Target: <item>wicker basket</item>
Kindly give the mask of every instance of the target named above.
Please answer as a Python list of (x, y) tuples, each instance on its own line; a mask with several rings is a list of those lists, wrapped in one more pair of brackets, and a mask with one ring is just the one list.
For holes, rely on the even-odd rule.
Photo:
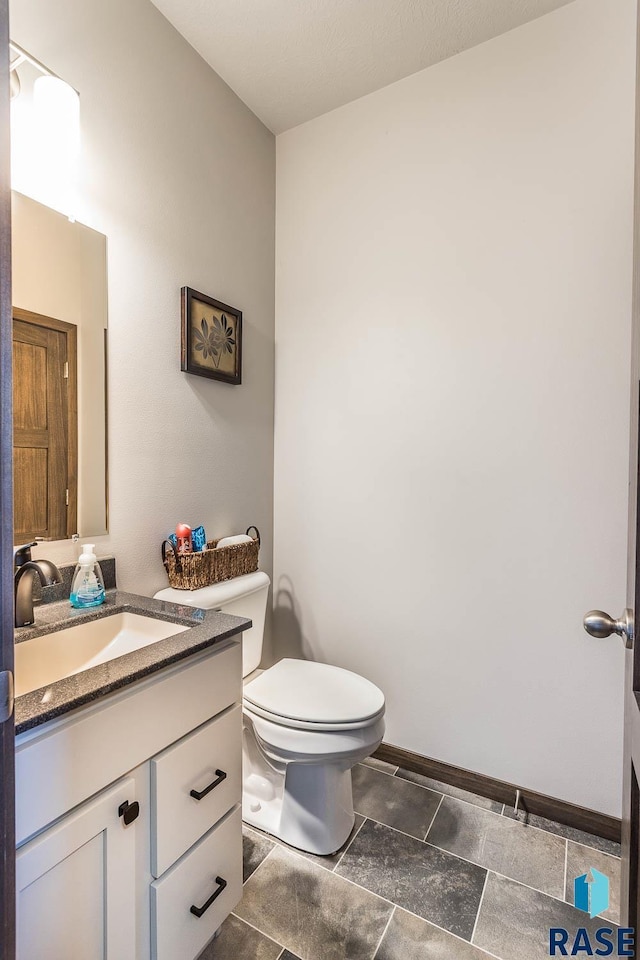
[(176, 589), (195, 590), (216, 583), (254, 572), (258, 569), (258, 560), (260, 544), (260, 536), (257, 528), (251, 527), (246, 531), (254, 530), (256, 534), (252, 541), (216, 548), (217, 540), (208, 541), (205, 549), (195, 553), (178, 554), (169, 540), (165, 540), (162, 545), (162, 559), (168, 575), (170, 586)]

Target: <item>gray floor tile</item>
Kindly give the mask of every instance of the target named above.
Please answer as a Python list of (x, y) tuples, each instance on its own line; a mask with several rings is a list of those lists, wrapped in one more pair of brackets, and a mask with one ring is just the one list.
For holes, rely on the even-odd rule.
[(232, 914), (224, 921), (219, 937), (211, 941), (197, 960), (257, 960), (277, 960), (281, 953), (282, 947), (247, 924)]
[(368, 820), (363, 826), (343, 857), (335, 872), (408, 910), (465, 939), (470, 939), (484, 885), (486, 871), (388, 827)]
[(441, 799), (441, 795), (398, 778), (390, 776), (363, 764), (357, 764), (352, 771), (354, 809), (364, 816), (386, 824), (422, 840), (430, 826)]
[(259, 865), (273, 848), (275, 844), (263, 834), (257, 832), (243, 824), (243, 883), (247, 880)]
[(391, 904), (348, 882), (335, 874), (281, 847), (277, 847), (244, 887), (243, 898), (235, 911), (238, 915), (284, 946), (302, 960), (371, 960), (392, 911)]
[(398, 767), (390, 764), (385, 761), (380, 760), (374, 757), (370, 757), (362, 761), (364, 764), (388, 773), (393, 776), (398, 769)]
[(601, 915), (619, 924), (620, 920), (620, 879), (621, 861), (617, 857), (612, 857), (576, 843), (568, 842), (565, 899), (572, 905), (574, 901), (574, 878), (583, 875), (592, 867), (609, 877), (610, 885), (610, 909)]
[[(581, 830), (529, 813), (520, 813), (519, 821), (549, 832), (608, 854), (619, 857), (621, 856), (621, 844), (613, 841), (587, 833)], [(506, 805), (503, 816), (513, 819), (515, 818), (514, 807)]]
[(505, 960), (549, 960), (549, 932), (551, 927), (564, 928), (574, 933), (578, 927), (585, 927), (593, 943), (596, 929), (602, 926), (602, 921), (597, 919), (591, 920), (587, 914), (578, 911), (573, 907), (508, 879), (490, 873), (488, 879), (473, 940), (474, 944)]
[(327, 869), (332, 870), (340, 860), (344, 851), (347, 847), (364, 822), (365, 818), (359, 814), (355, 814), (355, 819), (354, 826), (348, 838), (339, 850), (335, 854), (321, 856), (306, 852), (290, 846), (279, 839), (256, 829), (252, 827), (250, 828), (244, 827), (245, 831), (249, 829), (258, 836), (265, 839), (273, 845), (278, 845), (310, 860)]
[(310, 859), (324, 866), (334, 869), (341, 859), (345, 851), (365, 821), (365, 817), (356, 812), (354, 826), (347, 840), (335, 854), (328, 856), (318, 856), (311, 854), (305, 854)]
[(565, 840), (548, 833), (529, 827), (453, 798), (445, 797), (427, 837), (427, 842), (487, 868), (561, 899), (564, 898)]
[(415, 916), (397, 908), (375, 955), (375, 960), (488, 960), (488, 956), (485, 952)]
[(486, 809), (499, 813), (502, 811), (502, 804), (489, 798), (483, 797), (464, 790), (430, 778), (418, 773), (414, 773), (403, 768), (397, 768), (396, 777), (416, 783), (440, 793), (460, 799)]

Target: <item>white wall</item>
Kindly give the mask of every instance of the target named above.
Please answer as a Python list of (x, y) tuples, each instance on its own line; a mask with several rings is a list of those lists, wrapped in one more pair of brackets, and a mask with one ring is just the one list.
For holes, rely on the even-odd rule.
[(595, 641), (582, 632), (581, 616), (594, 605), (618, 615), (624, 605), (630, 309), (635, 0), (578, 0), (558, 11), (277, 137), (277, 176), (275, 596), (279, 653), (296, 651), (362, 672), (382, 687), (388, 700), (387, 742), (609, 813), (620, 814), (623, 650), (618, 640)]
[[(147, 594), (167, 585), (160, 558), (160, 542), (179, 520), (204, 524), (210, 536), (235, 533), (255, 522), (262, 532), (261, 565), (270, 571), (272, 547), (274, 222), (275, 191), (275, 139), (147, 0), (19, 0), (11, 4), (11, 37), (80, 91), (83, 144), (81, 198), (78, 219), (107, 235), (109, 284), (109, 536), (97, 539), (99, 554), (115, 553), (121, 587)], [(188, 285), (244, 310), (243, 385), (235, 387), (180, 373), (180, 286)], [(69, 543), (45, 545), (36, 552), (57, 561), (74, 555)]]

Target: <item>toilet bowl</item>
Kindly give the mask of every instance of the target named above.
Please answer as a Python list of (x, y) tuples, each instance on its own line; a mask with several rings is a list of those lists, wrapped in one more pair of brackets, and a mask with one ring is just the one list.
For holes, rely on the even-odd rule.
[(295, 847), (319, 855), (332, 854), (342, 846), (353, 828), (354, 818), (351, 784), (351, 768), (378, 748), (384, 733), (384, 695), (374, 684), (355, 673), (330, 664), (285, 658), (263, 672), (256, 672), (261, 657), (269, 579), (265, 573), (258, 572), (187, 593), (169, 588), (156, 594), (155, 598), (250, 617), (253, 626), (243, 633), (243, 820)]
[(318, 854), (331, 854), (342, 846), (354, 824), (351, 784), (351, 768), (372, 753), (381, 742), (384, 731), (384, 699), (380, 690), (359, 675), (330, 665), (302, 660), (283, 659), (244, 687), (243, 820), (277, 836), (291, 845)]

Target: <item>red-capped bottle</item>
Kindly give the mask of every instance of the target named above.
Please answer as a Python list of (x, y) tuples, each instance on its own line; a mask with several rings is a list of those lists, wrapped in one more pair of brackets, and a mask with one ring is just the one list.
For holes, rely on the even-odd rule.
[(182, 554), (193, 552), (192, 539), (192, 531), (190, 526), (185, 523), (178, 523), (175, 532), (177, 543), (177, 552)]

